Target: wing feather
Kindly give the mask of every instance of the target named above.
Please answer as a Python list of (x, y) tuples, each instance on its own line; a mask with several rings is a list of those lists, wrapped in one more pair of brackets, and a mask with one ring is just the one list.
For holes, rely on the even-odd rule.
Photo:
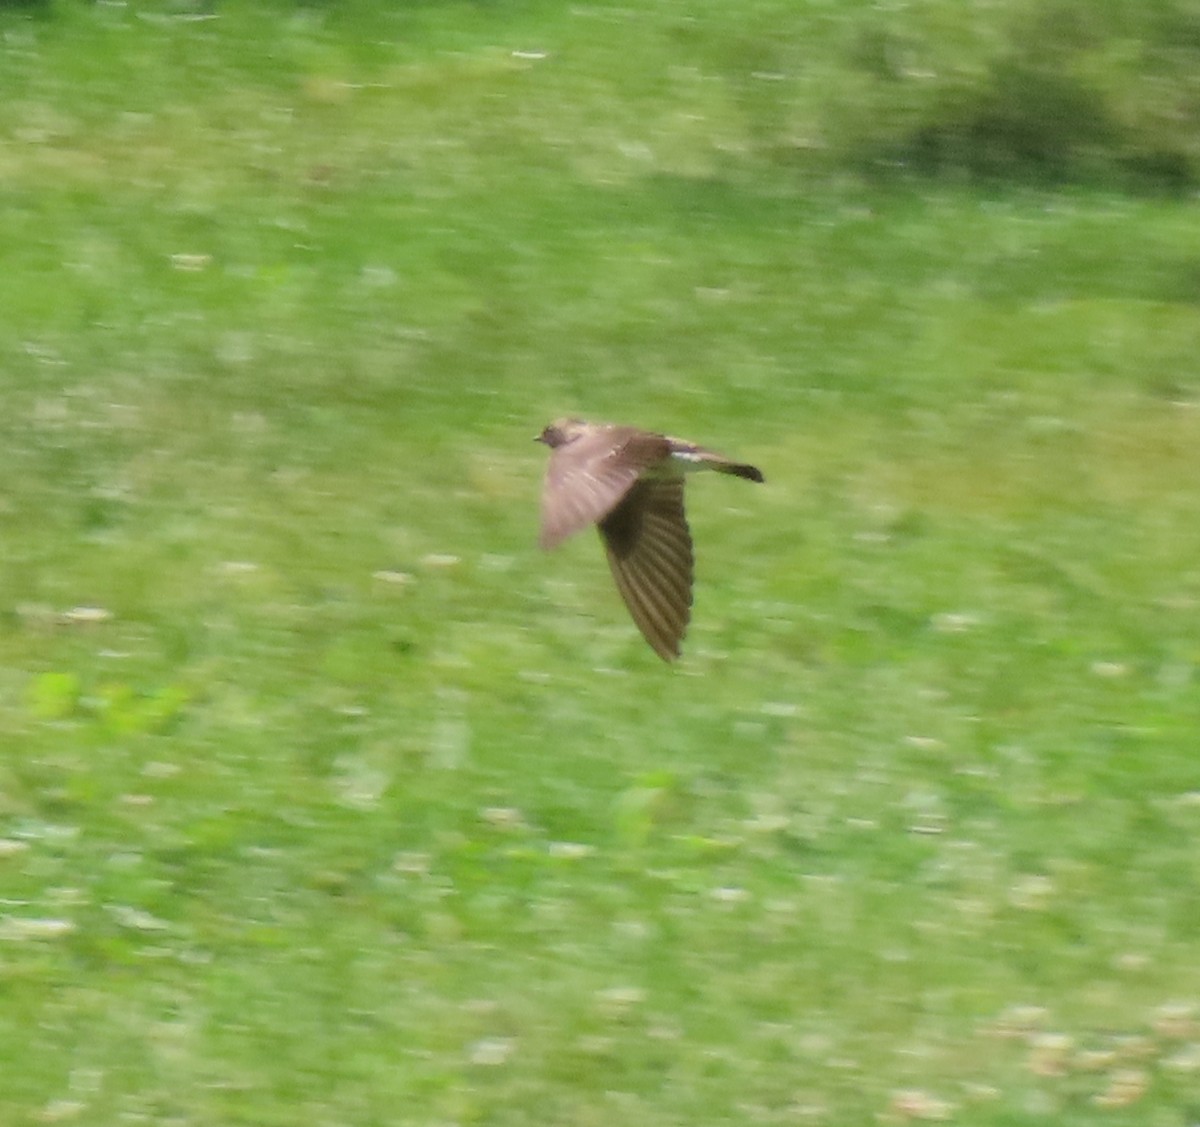
[(617, 506), (599, 523), (613, 577), (636, 625), (656, 653), (666, 661), (677, 657), (690, 619), (694, 565), (692, 544), (684, 510), (683, 479), (646, 477), (634, 483)]

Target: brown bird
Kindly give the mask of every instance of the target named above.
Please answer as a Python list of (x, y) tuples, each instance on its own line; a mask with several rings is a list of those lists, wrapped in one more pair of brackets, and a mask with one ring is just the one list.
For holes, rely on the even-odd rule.
[(594, 424), (571, 418), (553, 422), (535, 439), (551, 448), (542, 501), (541, 547), (548, 550), (593, 523), (598, 526), (616, 584), (637, 626), (658, 655), (668, 661), (679, 656), (681, 642), (689, 622), (692, 599), (693, 548), (684, 508), (684, 473), (704, 468), (762, 483), (760, 470), (683, 440), (629, 426)]

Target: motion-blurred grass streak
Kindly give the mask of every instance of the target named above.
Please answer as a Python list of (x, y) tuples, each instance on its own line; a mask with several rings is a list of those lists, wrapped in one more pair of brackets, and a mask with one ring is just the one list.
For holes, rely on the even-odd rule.
[[(795, 53), (857, 42), (871, 6), (717, 5), (75, 6), (0, 12), (0, 864), (0, 1121), (423, 1124), (771, 1123), (1188, 1124), (1200, 1109), (1200, 984), (1196, 904), (1200, 414), (1197, 231), (1190, 205), (1096, 191), (874, 183), (800, 144)], [(751, 496), (718, 479), (688, 486), (698, 560), (695, 622), (680, 665), (663, 668), (627, 621), (594, 544), (536, 553), (541, 425), (567, 411), (683, 433), (761, 464), (769, 483)], [(980, 29), (930, 23), (939, 51)], [(778, 19), (816, 35), (784, 41)]]

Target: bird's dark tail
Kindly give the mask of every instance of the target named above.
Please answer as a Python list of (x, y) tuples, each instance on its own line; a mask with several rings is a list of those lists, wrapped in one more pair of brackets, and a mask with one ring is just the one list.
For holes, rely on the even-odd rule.
[(763, 483), (765, 479), (761, 471), (756, 467), (750, 464), (722, 461), (711, 463), (713, 468), (722, 473), (740, 477), (758, 483)]
[(678, 439), (668, 438), (671, 454), (680, 461), (715, 471), (760, 483), (764, 481), (762, 472), (751, 464), (735, 462), (724, 455)]

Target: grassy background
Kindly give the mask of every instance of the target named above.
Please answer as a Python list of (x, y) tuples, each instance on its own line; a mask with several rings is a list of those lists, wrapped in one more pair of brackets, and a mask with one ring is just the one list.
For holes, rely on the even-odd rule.
[[(1200, 1116), (1197, 609), (1200, 604), (1200, 240), (1190, 199), (1118, 189), (1188, 183), (1188, 8), (1117, 5), (1081, 38), (1067, 14), (1032, 57), (1029, 9), (753, 3), (700, 3), (166, 7), (64, 4), (0, 12), (0, 1030), (4, 1123), (335, 1124), (753, 1123), (1192, 1124)], [(769, 483), (693, 482), (689, 510), (700, 553), (695, 618), (682, 663), (663, 667), (635, 633), (588, 538), (547, 557), (533, 549), (544, 452), (529, 437), (565, 411), (664, 428), (758, 463)], [(1059, 104), (1016, 99), (1004, 60), (1082, 80), (1097, 119), (1170, 103), (1154, 165), (1119, 131), (1056, 140)], [(1046, 161), (977, 109), (1001, 104), (1044, 141)]]

